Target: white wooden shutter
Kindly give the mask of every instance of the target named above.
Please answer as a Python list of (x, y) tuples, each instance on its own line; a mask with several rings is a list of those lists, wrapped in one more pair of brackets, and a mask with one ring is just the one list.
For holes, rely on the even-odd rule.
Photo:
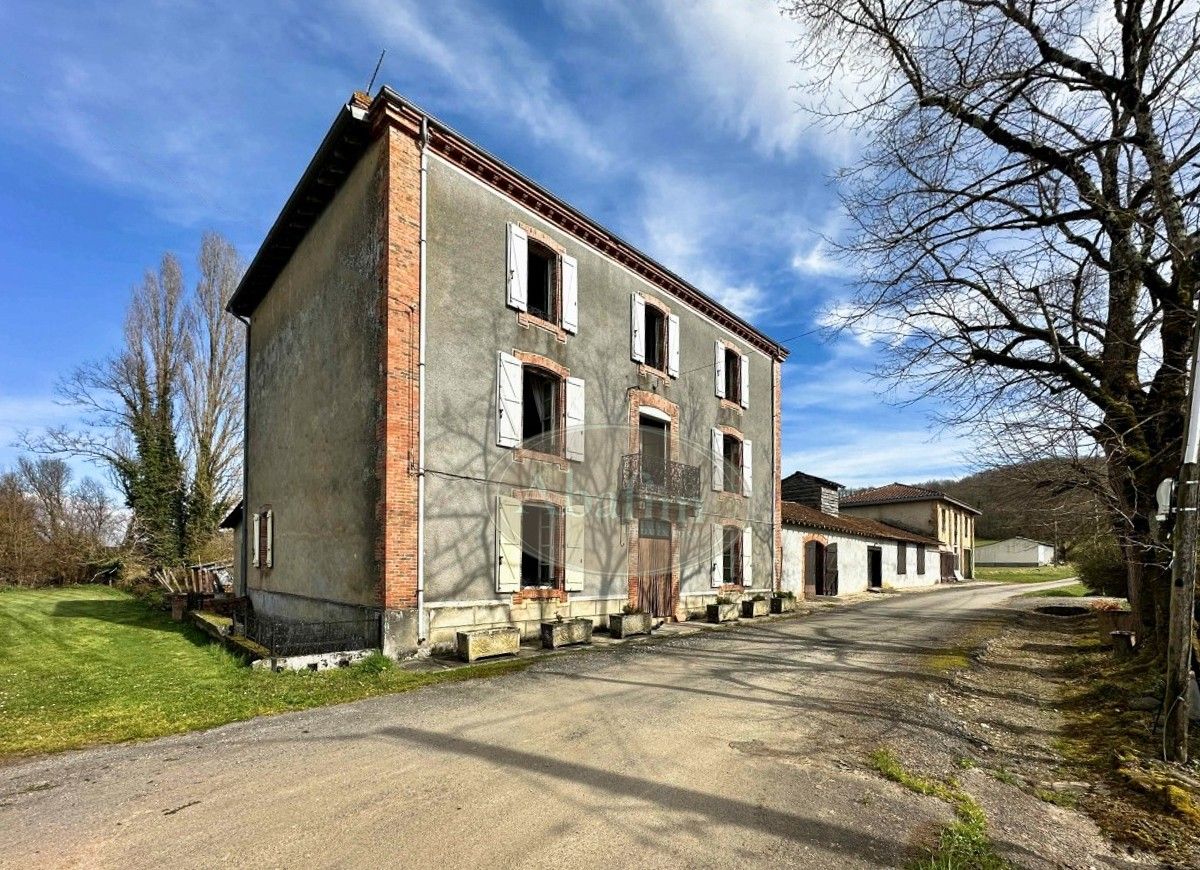
[(679, 316), (672, 314), (668, 320), (668, 373), (670, 377), (678, 378), (680, 369), (680, 343)]
[(564, 555), (565, 567), (565, 591), (570, 592), (582, 592), (584, 587), (584, 531), (585, 527), (584, 510), (582, 506), (576, 505), (565, 508), (565, 551)]
[(644, 299), (640, 293), (633, 293), (631, 297), (631, 358), (636, 362), (645, 362), (645, 337), (644, 333), (645, 311), (645, 304)]
[(261, 515), (254, 512), (252, 522), (252, 563), (254, 567), (261, 567), (260, 542), (260, 529)]
[(724, 469), (723, 442), (724, 436), (721, 430), (715, 427), (711, 430), (712, 464), (712, 490), (721, 491), (724, 487), (723, 473)]
[(496, 502), (495, 524), (496, 528), (496, 592), (517, 592), (520, 588), (521, 556), (522, 552), (520, 533), (522, 504), (519, 500), (504, 496), (498, 496)]
[(723, 562), (724, 528), (719, 524), (712, 524), (711, 529), (711, 543), (712, 557), (710, 582), (712, 587), (717, 588), (723, 585)]
[(515, 447), (520, 444), (522, 436), (522, 400), (523, 370), (521, 362), (515, 357), (504, 352), (499, 352), (497, 367), (497, 444), (503, 447)]
[(563, 253), (561, 257), (562, 277), (562, 327), (566, 332), (574, 334), (578, 333), (578, 293), (577, 262), (575, 258)]
[(514, 223), (508, 223), (507, 257), (507, 305), (521, 311), (527, 311), (527, 296), (528, 240), (526, 231)]
[(740, 388), (741, 390), (740, 403), (743, 408), (748, 408), (749, 400), (749, 371), (748, 356), (741, 354), (740, 361)]
[(266, 531), (266, 544), (265, 567), (269, 568), (273, 568), (273, 510), (268, 510), (265, 515)]
[(753, 486), (752, 481), (752, 441), (747, 439), (742, 442), (742, 488), (744, 497), (752, 495)]
[(715, 344), (715, 360), (714, 364), (715, 378), (715, 393), (717, 397), (725, 398), (725, 363), (724, 348), (721, 342), (717, 341)]
[(583, 461), (585, 453), (585, 384), (583, 379), (569, 376), (566, 380), (566, 418), (565, 451), (567, 460)]
[(742, 529), (742, 585), (747, 589), (753, 587), (752, 539), (752, 527), (748, 525)]

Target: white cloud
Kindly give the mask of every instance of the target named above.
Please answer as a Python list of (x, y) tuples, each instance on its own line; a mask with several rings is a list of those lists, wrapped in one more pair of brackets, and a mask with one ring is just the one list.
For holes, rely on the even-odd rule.
[(481, 4), (453, 2), (407, 6), (385, 0), (357, 0), (353, 5), (371, 32), (377, 34), (409, 63), (425, 64), (424, 74), (440, 76), (451, 88), (455, 100), (465, 103), (480, 116), (502, 121), (512, 129), (523, 131), (538, 141), (554, 145), (578, 161), (606, 166), (611, 158), (592, 133), (593, 126), (574, 111), (554, 80), (554, 72), (544, 52), (539, 52)]
[(640, 176), (643, 189), (641, 204), (642, 233), (646, 251), (719, 302), (745, 318), (752, 318), (761, 311), (765, 303), (763, 290), (756, 282), (730, 274), (722, 259), (730, 254), (731, 228), (738, 225), (732, 218), (739, 207), (729, 194), (710, 185), (706, 180), (669, 169), (644, 170)]
[(811, 102), (798, 88), (808, 83), (810, 74), (793, 62), (797, 43), (804, 34), (802, 23), (780, 14), (773, 0), (657, 0), (656, 7), (677, 43), (683, 73), (691, 80), (698, 101), (716, 115), (717, 121), (751, 143), (763, 155), (794, 156), (805, 143), (812, 152), (837, 162), (855, 149), (852, 133), (814, 123), (814, 116), (802, 110)]
[(856, 429), (839, 424), (836, 429), (836, 442), (785, 451), (782, 460), (782, 471), (785, 476), (796, 469), (835, 480), (850, 487), (886, 484), (894, 481), (914, 482), (943, 477), (957, 477), (972, 470), (972, 445), (966, 438), (951, 435), (935, 436), (922, 429), (897, 429), (884, 426), (877, 430)]

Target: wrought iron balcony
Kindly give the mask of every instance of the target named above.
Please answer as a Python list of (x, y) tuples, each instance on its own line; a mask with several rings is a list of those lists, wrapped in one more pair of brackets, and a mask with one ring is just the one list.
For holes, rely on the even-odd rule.
[(621, 485), (622, 492), (636, 499), (696, 504), (700, 501), (701, 483), (699, 466), (685, 464), (639, 453), (622, 456)]

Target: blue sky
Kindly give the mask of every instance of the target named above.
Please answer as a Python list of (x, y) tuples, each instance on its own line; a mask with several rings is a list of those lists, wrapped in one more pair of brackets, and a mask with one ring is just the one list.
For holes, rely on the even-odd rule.
[(928, 428), (930, 407), (884, 405), (867, 375), (879, 348), (849, 337), (827, 343), (814, 333), (822, 311), (846, 296), (853, 276), (829, 258), (823, 237), (837, 237), (843, 225), (829, 175), (856, 154), (853, 134), (815, 127), (801, 110), (800, 71), (790, 63), (797, 26), (758, 0), (604, 0), (412, 3), (354, 0), (340, 4), (183, 2), (83, 4), (8, 2), (0, 8), (0, 467), (13, 463), (17, 432), (72, 420), (73, 412), (53, 401), (54, 380), (79, 363), (115, 348), (129, 289), (169, 249), (190, 261), (204, 229), (217, 229), (251, 257), (335, 114), (352, 90), (364, 88), (381, 49), (388, 51), (376, 86), (385, 82), (672, 268), (792, 348), (784, 373), (784, 473), (800, 468), (853, 485), (954, 476), (966, 471), (962, 441)]

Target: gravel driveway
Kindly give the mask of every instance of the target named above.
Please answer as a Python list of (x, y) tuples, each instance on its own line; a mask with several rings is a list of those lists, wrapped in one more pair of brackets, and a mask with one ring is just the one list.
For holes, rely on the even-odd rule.
[[(971, 586), (895, 596), (803, 617), (678, 638), (664, 643), (546, 658), (522, 673), (230, 725), (207, 732), (59, 755), (0, 768), (0, 866), (329, 866), (726, 867), (749, 864), (852, 868), (903, 866), (952, 818), (948, 806), (885, 781), (863, 763), (880, 744), (929, 746), (920, 763), (950, 765), (963, 734), (931, 698), (948, 679), (938, 665), (993, 632), (1005, 613), (1003, 600), (1030, 587)], [(1032, 811), (1067, 814), (1033, 845), (995, 831), (997, 844), (1024, 866), (1123, 866), (1084, 817), (1047, 804)]]

